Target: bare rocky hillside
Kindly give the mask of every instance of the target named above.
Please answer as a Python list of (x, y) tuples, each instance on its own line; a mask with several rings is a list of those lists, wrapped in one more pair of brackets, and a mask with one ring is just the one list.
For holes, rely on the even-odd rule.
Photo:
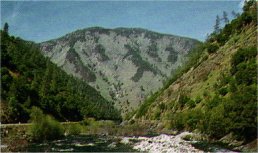
[(119, 108), (121, 107), (125, 111), (132, 108), (136, 108), (147, 95), (158, 90), (173, 72), (185, 59), (185, 55), (199, 42), (193, 39), (170, 35), (166, 35), (137, 28), (128, 28), (106, 29), (97, 27), (74, 31), (58, 39), (57, 39), (44, 42), (40, 44), (43, 55), (50, 57), (50, 59), (69, 74), (71, 74), (88, 82), (93, 87), (99, 91), (106, 99), (114, 101), (115, 105)]

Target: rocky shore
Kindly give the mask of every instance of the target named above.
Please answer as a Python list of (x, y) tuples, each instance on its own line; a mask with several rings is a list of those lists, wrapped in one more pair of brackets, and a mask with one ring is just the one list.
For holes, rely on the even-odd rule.
[(187, 132), (183, 132), (183, 133), (176, 135), (170, 135), (162, 134), (158, 136), (152, 137), (124, 137), (121, 141), (121, 143), (129, 144), (133, 145), (133, 149), (135, 149), (139, 151), (148, 152), (158, 153), (165, 152), (204, 152), (201, 150), (197, 149), (192, 146), (190, 142), (183, 139), (181, 139), (187, 135), (192, 135), (192, 133)]

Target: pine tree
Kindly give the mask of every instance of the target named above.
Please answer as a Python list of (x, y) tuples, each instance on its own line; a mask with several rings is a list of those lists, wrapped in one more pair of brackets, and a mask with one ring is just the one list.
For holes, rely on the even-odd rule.
[(214, 27), (214, 31), (215, 33), (219, 33), (220, 31), (220, 18), (217, 14), (216, 19), (216, 21)]
[(223, 11), (223, 19), (225, 23), (225, 24), (229, 23), (228, 15), (227, 12)]
[(238, 18), (236, 17), (240, 16), (240, 14), (235, 12), (234, 9), (231, 13), (234, 18)]
[(4, 33), (5, 31), (8, 35), (9, 26), (8, 23), (5, 23), (4, 26)]

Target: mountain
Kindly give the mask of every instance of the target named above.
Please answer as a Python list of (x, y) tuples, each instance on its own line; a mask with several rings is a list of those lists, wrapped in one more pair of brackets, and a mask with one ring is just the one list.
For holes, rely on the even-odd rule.
[(164, 128), (180, 130), (196, 130), (216, 139), (221, 139), (222, 142), (227, 142), (226, 139), (235, 140), (241, 140), (240, 145), (249, 142), (257, 138), (257, 46), (257, 26), (256, 1), (248, 1), (244, 7), (244, 11), (240, 16), (233, 20), (217, 33), (212, 33), (207, 40), (189, 60), (183, 68), (178, 70), (176, 75), (171, 79), (167, 85), (147, 99), (143, 104), (136, 112), (134, 118), (140, 121), (153, 120), (157, 120)]
[(10, 123), (27, 122), (30, 118), (31, 108), (35, 106), (43, 110), (45, 113), (50, 114), (61, 121), (76, 121), (81, 120), (85, 117), (93, 117), (97, 119), (106, 119), (119, 120), (121, 119), (120, 112), (116, 109), (114, 107), (112, 103), (104, 98), (93, 88), (84, 81), (80, 80), (69, 75), (52, 63), (49, 58), (44, 57), (41, 53), (37, 44), (20, 39), (9, 35), (6, 29), (0, 32), (1, 39), (1, 115), (1, 123)]
[(162, 34), (138, 28), (124, 28), (108, 29), (97, 27), (74, 31), (60, 38), (41, 43), (40, 42), (40, 47), (44, 55), (49, 58), (66, 72), (86, 81), (103, 95), (107, 99), (115, 102), (116, 106), (125, 110), (131, 109), (131, 107), (136, 108), (145, 97), (155, 91), (162, 86), (162, 84), (185, 59), (185, 57), (191, 49), (199, 43), (197, 40), (170, 35)]

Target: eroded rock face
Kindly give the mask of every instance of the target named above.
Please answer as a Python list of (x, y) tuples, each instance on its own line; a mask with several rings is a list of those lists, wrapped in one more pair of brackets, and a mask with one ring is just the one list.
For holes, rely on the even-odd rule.
[(90, 29), (79, 30), (64, 36), (58, 39), (48, 41), (40, 44), (43, 55), (50, 57), (52, 61), (65, 70), (69, 74), (71, 74), (88, 82), (93, 87), (99, 91), (106, 98), (115, 102), (116, 106), (121, 107), (126, 111), (132, 107), (137, 107), (144, 98), (152, 92), (155, 92), (158, 88), (162, 87), (162, 82), (166, 80), (181, 63), (185, 59), (185, 55), (199, 42), (192, 39), (169, 35), (160, 34), (142, 29), (138, 29), (134, 28), (130, 29), (124, 28), (111, 29), (97, 28), (88, 28)]

